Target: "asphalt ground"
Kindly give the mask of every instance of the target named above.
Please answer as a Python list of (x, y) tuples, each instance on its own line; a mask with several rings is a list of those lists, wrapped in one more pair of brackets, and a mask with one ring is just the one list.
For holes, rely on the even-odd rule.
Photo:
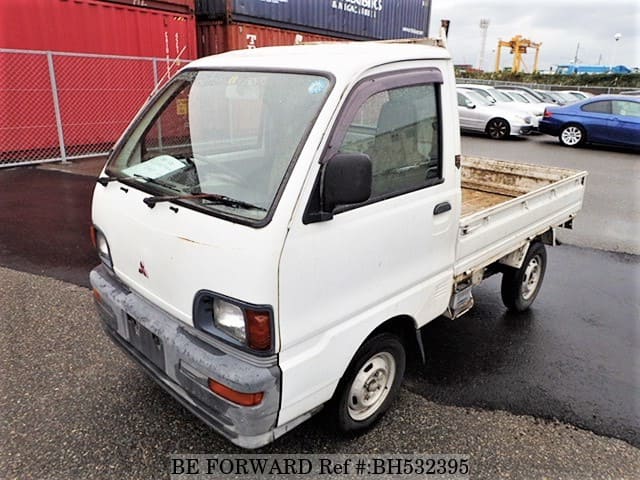
[[(90, 293), (87, 289), (53, 279), (0, 268), (0, 337), (3, 347), (0, 351), (0, 477), (4, 479), (45, 479), (168, 478), (170, 465), (169, 455), (179, 453), (245, 453), (218, 436), (180, 406), (107, 340), (99, 328)], [(331, 428), (323, 412), (256, 453), (363, 453), (457, 453), (470, 455), (471, 478), (635, 479), (640, 468), (640, 450), (622, 441), (599, 436), (563, 423), (515, 415), (505, 412), (446, 406), (431, 402), (403, 388), (398, 401), (374, 429), (361, 437), (343, 438)]]

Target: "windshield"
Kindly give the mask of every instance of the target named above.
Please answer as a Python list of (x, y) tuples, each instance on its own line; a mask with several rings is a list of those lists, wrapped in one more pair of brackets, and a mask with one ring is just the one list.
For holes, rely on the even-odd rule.
[(540, 100), (539, 100), (531, 94), (529, 92), (523, 91), (518, 92), (518, 93), (529, 101), (529, 103), (540, 103)]
[(511, 97), (500, 91), (496, 89), (491, 89), (490, 93), (491, 93), (496, 100), (503, 102), (511, 102), (515, 101)]
[(144, 185), (145, 191), (227, 215), (237, 216), (257, 221), (265, 218), (284, 182), (289, 167), (330, 90), (330, 81), (324, 77), (310, 74), (234, 71), (189, 71), (178, 75), (164, 92), (151, 106), (109, 164), (107, 171), (109, 175)]
[(492, 104), (495, 103), (495, 99), (487, 92), (485, 90), (472, 88), (471, 91), (476, 94), (484, 98), (484, 103), (488, 104)]
[(471, 90), (467, 90), (463, 92), (469, 99), (470, 99), (475, 103), (481, 105), (493, 105), (495, 102), (490, 101), (487, 97), (483, 96), (479, 91)]
[(531, 103), (529, 99), (523, 94), (519, 92), (510, 91), (508, 94), (510, 96), (516, 101), (518, 101), (522, 103)]

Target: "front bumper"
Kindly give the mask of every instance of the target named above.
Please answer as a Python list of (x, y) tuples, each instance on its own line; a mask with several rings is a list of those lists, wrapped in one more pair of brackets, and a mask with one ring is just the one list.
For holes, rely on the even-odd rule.
[(518, 131), (520, 135), (528, 135), (534, 132), (537, 129), (532, 125), (523, 125), (522, 127), (521, 125)]
[[(212, 428), (237, 445), (246, 448), (257, 448), (272, 441), (294, 426), (288, 425), (276, 429), (280, 398), (281, 372), (275, 355), (269, 359), (258, 359), (254, 362), (226, 352), (207, 341), (192, 328), (179, 321), (119, 283), (102, 265), (90, 272), (90, 283), (99, 295), (94, 295), (104, 328), (109, 337), (138, 363), (167, 391), (189, 410)], [(265, 392), (261, 404), (251, 407), (246, 407), (234, 404), (213, 393), (208, 387), (208, 379), (213, 379), (238, 391), (247, 392)]]

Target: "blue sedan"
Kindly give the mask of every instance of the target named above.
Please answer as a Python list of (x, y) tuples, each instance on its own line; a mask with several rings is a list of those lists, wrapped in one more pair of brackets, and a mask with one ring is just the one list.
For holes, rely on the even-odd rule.
[(622, 146), (640, 148), (640, 98), (621, 95), (599, 95), (577, 103), (562, 107), (547, 107), (539, 124), (539, 130), (543, 133), (558, 137), (561, 144), (566, 146), (575, 147), (588, 143)]

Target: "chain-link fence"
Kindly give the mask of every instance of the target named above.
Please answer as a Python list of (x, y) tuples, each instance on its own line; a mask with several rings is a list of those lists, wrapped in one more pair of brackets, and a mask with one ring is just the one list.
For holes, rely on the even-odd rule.
[(155, 88), (168, 80), (187, 60), (62, 53), (0, 49), (0, 167), (57, 161), (106, 154)]

